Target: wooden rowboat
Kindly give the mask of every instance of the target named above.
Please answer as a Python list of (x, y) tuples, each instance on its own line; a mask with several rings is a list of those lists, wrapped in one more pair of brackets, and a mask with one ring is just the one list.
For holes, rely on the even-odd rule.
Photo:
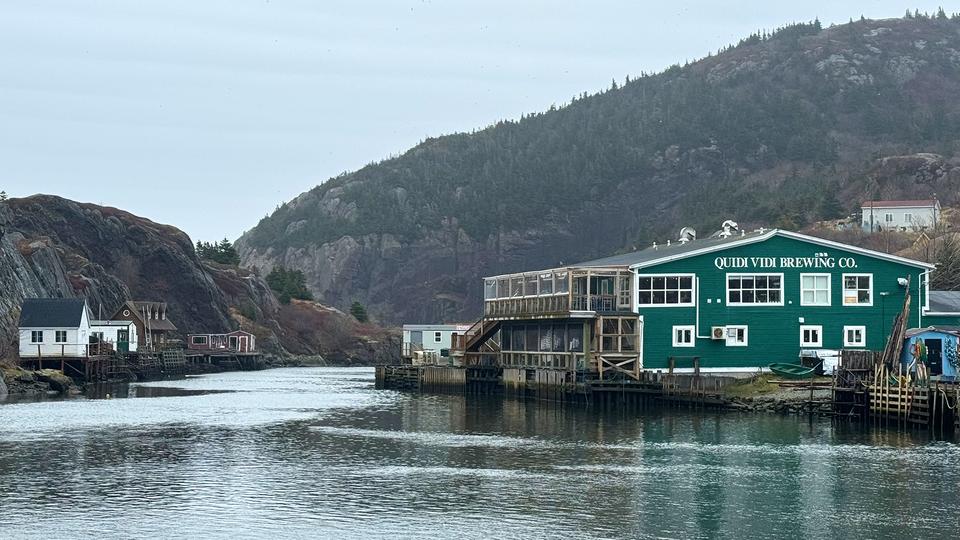
[(773, 373), (781, 377), (789, 379), (797, 379), (812, 378), (817, 367), (818, 366), (808, 367), (799, 364), (779, 363), (773, 363), (768, 366)]

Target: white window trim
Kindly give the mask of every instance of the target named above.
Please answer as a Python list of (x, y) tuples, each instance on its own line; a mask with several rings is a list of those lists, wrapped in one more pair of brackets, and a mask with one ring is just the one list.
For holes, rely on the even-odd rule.
[[(41, 344), (44, 343), (44, 339), (45, 335), (44, 331), (40, 330), (33, 330), (35, 331), (31, 331), (31, 343), (37, 344)], [(40, 340), (35, 342), (34, 338), (34, 334), (39, 334)]]
[[(800, 325), (800, 347), (823, 348), (823, 325)], [(814, 342), (808, 342), (804, 340), (804, 333), (808, 330), (815, 330), (817, 333), (818, 341)]]
[[(637, 303), (637, 308), (666, 308), (689, 307), (695, 307), (697, 298), (697, 289), (698, 285), (695, 273), (669, 273), (651, 274), (647, 273), (641, 274), (637, 273), (634, 290), (634, 298)], [(639, 280), (646, 277), (652, 278), (663, 277), (679, 277), (677, 278), (687, 277), (691, 278), (691, 302), (687, 303), (667, 304), (643, 304), (639, 302)]]
[(728, 347), (747, 347), (749, 343), (749, 330), (747, 325), (726, 325), (725, 330), (726, 332), (730, 329), (744, 329), (744, 338), (743, 342), (731, 342), (728, 334), (725, 338), (725, 345)]
[[(860, 325), (851, 325), (843, 327), (843, 341), (844, 347), (866, 347), (866, 326)], [(861, 332), (862, 342), (858, 343), (848, 341), (848, 330), (858, 330)]]
[(434, 343), (441, 343), (442, 341), (442, 332), (438, 331), (434, 331)]
[(894, 214), (892, 213), (885, 213), (884, 222), (887, 223), (893, 223), (894, 221)]
[(191, 344), (196, 345), (207, 345), (208, 343), (208, 337), (206, 336), (192, 336), (191, 339)]
[[(843, 273), (841, 276), (841, 305), (845, 307), (868, 307), (873, 306), (874, 296), (874, 275), (871, 273)], [(870, 302), (868, 303), (847, 304), (844, 300), (846, 291), (845, 282), (847, 277), (870, 277)]]
[[(69, 337), (68, 331), (62, 330), (57, 330), (54, 332), (55, 344), (61, 344), (68, 343)], [(61, 332), (63, 335), (63, 340), (59, 339)]]
[[(725, 300), (727, 306), (742, 307), (771, 307), (784, 306), (785, 281), (783, 273), (769, 272), (730, 272), (725, 274), (724, 280), (725, 282)], [(729, 302), (730, 295), (729, 294), (730, 290), (729, 285), (730, 276), (779, 276), (780, 280), (780, 302), (776, 303), (771, 302), (757, 303)]]
[[(694, 325), (674, 325), (672, 328), (672, 347), (687, 348), (696, 346), (696, 329)], [(677, 335), (678, 331), (689, 331), (691, 341), (687, 343), (677, 341)]]
[[(826, 273), (800, 273), (800, 306), (829, 307), (832, 305), (832, 274)], [(804, 277), (827, 277), (827, 303), (818, 303), (815, 301), (811, 303), (804, 302), (803, 298), (803, 294), (805, 290), (803, 286), (803, 281)], [(817, 296), (814, 293), (814, 298)]]

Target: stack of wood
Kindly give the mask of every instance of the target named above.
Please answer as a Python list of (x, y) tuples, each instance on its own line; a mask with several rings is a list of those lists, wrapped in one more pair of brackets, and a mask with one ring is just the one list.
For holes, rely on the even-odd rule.
[(898, 363), (901, 355), (909, 318), (911, 297), (911, 280), (908, 276), (907, 281), (903, 307), (895, 319), (892, 330), (889, 336), (884, 350), (880, 358), (880, 363), (888, 368), (894, 369)]

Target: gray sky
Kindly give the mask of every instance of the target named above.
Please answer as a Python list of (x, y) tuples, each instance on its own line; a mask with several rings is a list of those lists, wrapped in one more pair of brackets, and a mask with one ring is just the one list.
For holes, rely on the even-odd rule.
[(933, 12), (941, 2), (756, 1), (582, 2), (502, 0), (463, 1), (205, 0), (3, 0), (0, 9), (0, 187), (15, 197), (41, 192), (121, 208), (183, 229), (195, 239), (235, 238), (281, 203), (337, 174), (402, 152), (426, 137), (467, 130), (567, 102), (572, 95), (609, 87), (611, 79), (662, 69), (676, 62), (699, 58), (756, 30), (819, 17), (825, 25), (859, 17), (901, 17), (907, 6)]

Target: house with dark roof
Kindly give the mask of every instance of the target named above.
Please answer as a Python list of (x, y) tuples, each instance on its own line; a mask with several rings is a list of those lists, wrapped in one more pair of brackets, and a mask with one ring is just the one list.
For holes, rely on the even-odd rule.
[(92, 315), (84, 298), (45, 298), (43, 299), (25, 299), (22, 305), (19, 323), (19, 353), (21, 358), (45, 358), (49, 357), (84, 358), (88, 356), (88, 348)]
[(136, 338), (135, 342), (137, 347), (159, 349), (163, 348), (171, 339), (177, 328), (167, 317), (167, 304), (163, 302), (133, 301), (127, 301), (118, 309), (110, 319), (114, 321), (128, 321), (133, 323), (136, 329), (135, 334)]
[(921, 200), (887, 200), (865, 201), (861, 206), (863, 230), (868, 232), (891, 231), (921, 231), (935, 228), (940, 221), (941, 208), (938, 199), (925, 199)]
[(684, 228), (677, 238), (641, 250), (570, 265), (483, 278), (484, 317), (460, 338), (453, 353), (469, 365), (474, 362), (502, 366), (505, 378), (522, 378), (524, 369), (556, 369), (582, 377), (639, 377), (643, 370), (722, 372), (755, 372), (777, 362), (795, 362), (801, 350), (883, 349), (894, 320), (909, 297), (911, 324), (922, 325), (922, 306), (928, 305), (928, 279), (934, 265), (785, 230), (744, 231), (729, 220), (717, 233), (699, 240), (693, 230)]

